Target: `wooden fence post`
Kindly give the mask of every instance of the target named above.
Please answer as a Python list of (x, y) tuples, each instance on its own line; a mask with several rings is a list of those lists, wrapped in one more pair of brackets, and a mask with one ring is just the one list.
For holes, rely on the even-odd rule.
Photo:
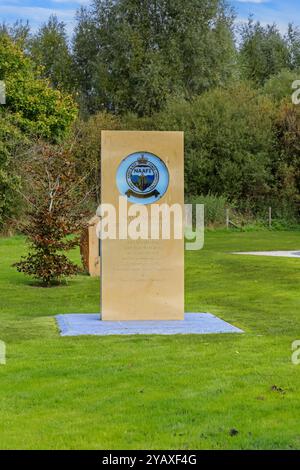
[(229, 229), (229, 222), (230, 224), (229, 215), (229, 208), (227, 208), (226, 211), (226, 228)]
[(269, 228), (273, 227), (272, 226), (272, 207), (269, 207)]

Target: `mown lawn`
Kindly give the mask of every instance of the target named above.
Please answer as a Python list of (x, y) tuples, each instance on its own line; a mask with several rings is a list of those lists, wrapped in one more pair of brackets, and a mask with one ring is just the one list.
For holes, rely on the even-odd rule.
[(199, 252), (187, 252), (186, 257), (186, 311), (211, 312), (243, 329), (245, 335), (97, 337), (59, 337), (54, 317), (56, 313), (97, 312), (99, 303), (99, 280), (82, 276), (70, 281), (67, 286), (44, 289), (32, 286), (29, 280), (10, 266), (26, 251), (23, 238), (0, 239), (0, 339), (7, 342), (7, 365), (0, 365), (0, 449), (136, 449), (300, 449), (300, 367), (291, 363), (291, 343), (300, 337), (300, 259), (270, 258), (230, 255), (231, 250), (300, 249), (300, 232), (264, 232), (242, 233), (211, 232), (206, 235), (205, 249)]

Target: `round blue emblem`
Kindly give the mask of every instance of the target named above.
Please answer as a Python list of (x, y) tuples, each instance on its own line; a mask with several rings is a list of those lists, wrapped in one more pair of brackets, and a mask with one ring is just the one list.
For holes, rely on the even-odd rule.
[(116, 181), (119, 192), (127, 197), (130, 202), (140, 204), (149, 204), (158, 201), (167, 191), (169, 183), (169, 173), (165, 164), (160, 158), (153, 154), (148, 152), (136, 152), (123, 159), (117, 170)]

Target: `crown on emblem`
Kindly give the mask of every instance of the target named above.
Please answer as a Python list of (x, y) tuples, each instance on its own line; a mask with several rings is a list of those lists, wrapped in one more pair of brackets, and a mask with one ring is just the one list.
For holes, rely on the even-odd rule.
[(137, 160), (139, 164), (147, 164), (148, 160), (143, 154), (137, 159)]

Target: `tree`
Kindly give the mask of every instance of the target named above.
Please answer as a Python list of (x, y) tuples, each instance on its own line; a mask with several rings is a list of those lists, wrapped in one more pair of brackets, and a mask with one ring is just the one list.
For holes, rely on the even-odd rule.
[(0, 25), (0, 35), (5, 35), (10, 37), (13, 41), (18, 43), (20, 47), (26, 49), (28, 46), (30, 35), (30, 26), (28, 21), (24, 22), (22, 20), (18, 20), (11, 25), (4, 22)]
[(276, 186), (274, 189), (280, 197), (291, 202), (300, 202), (300, 113), (299, 106), (293, 105), (288, 98), (281, 102), (275, 122), (276, 128), (279, 159), (274, 161), (274, 171), (276, 174)]
[(227, 89), (215, 89), (195, 98), (192, 102), (172, 100), (161, 114), (156, 117), (156, 124), (159, 129), (181, 129), (185, 131), (185, 174), (186, 196), (192, 196), (212, 194), (219, 196), (223, 196), (232, 202), (236, 202), (242, 207), (253, 207), (268, 194), (272, 180), (270, 168), (273, 155), (275, 137), (273, 132), (274, 114), (273, 104), (269, 98), (262, 96), (260, 92), (243, 83), (238, 83)]
[(64, 23), (59, 21), (56, 16), (51, 15), (47, 23), (43, 24), (36, 34), (31, 39), (29, 48), (32, 59), (38, 66), (42, 66), (42, 75), (49, 80), (53, 88), (60, 89), (70, 92), (74, 90), (74, 79), (72, 57), (68, 47), (68, 41)]
[(279, 105), (281, 101), (285, 98), (289, 98), (291, 102), (291, 94), (295, 91), (292, 87), (292, 85), (295, 81), (299, 79), (299, 74), (296, 70), (292, 70), (284, 69), (278, 74), (273, 76), (265, 82), (264, 86), (262, 89), (263, 93), (269, 96), (275, 103)]
[(285, 40), (281, 35), (275, 24), (263, 26), (258, 22), (254, 22), (251, 17), (247, 24), (242, 27), (241, 32), (240, 61), (242, 71), (242, 75), (246, 80), (250, 80), (259, 85), (263, 85), (268, 78), (279, 73), (283, 69), (289, 67), (289, 52), (287, 44)]
[(20, 156), (34, 139), (41, 137), (55, 142), (64, 137), (69, 129), (77, 114), (77, 107), (72, 97), (65, 93), (52, 89), (47, 80), (40, 78), (40, 71), (35, 66), (32, 61), (22, 50), (27, 30), (15, 29), (15, 41), (9, 36), (7, 30), (2, 28), (0, 32), (0, 80), (5, 81), (6, 89), (6, 105), (0, 105), (0, 229), (4, 228), (3, 224), (13, 216), (20, 205), (19, 195), (22, 176), (22, 168)]
[[(77, 25), (75, 29), (75, 35), (73, 41), (73, 53), (74, 67), (76, 78), (76, 88), (78, 92), (78, 97), (81, 115), (86, 117), (86, 116), (99, 110), (103, 110), (105, 107), (97, 93), (94, 87), (95, 65), (94, 63), (97, 56), (97, 50), (96, 27), (91, 19), (89, 11), (85, 8), (82, 7), (77, 14)], [(104, 84), (102, 83), (102, 88), (104, 91)]]
[(14, 215), (19, 211), (20, 203), (19, 191), (20, 189), (20, 179), (15, 170), (16, 158), (21, 151), (24, 152), (29, 145), (28, 139), (21, 133), (19, 129), (15, 127), (10, 116), (6, 115), (5, 118), (0, 116), (0, 230), (9, 224)]
[(286, 41), (289, 53), (289, 67), (292, 71), (293, 70), (300, 68), (300, 32), (299, 27), (295, 27), (293, 24), (289, 24), (288, 27), (288, 31), (285, 37), (285, 41)]
[(52, 140), (58, 140), (64, 136), (77, 115), (77, 107), (73, 99), (70, 95), (54, 89), (49, 86), (49, 82), (46, 79), (40, 78), (40, 70), (36, 68), (31, 59), (23, 52), (19, 43), (13, 41), (7, 34), (3, 33), (0, 36), (0, 80), (4, 80), (6, 85), (6, 105), (0, 107), (0, 115), (4, 116), (8, 113), (12, 116), (15, 124), (20, 130), (26, 134), (30, 134)]
[(120, 119), (116, 116), (105, 112), (91, 116), (88, 120), (77, 120), (74, 127), (74, 131), (76, 138), (76, 144), (73, 149), (73, 153), (76, 161), (76, 171), (78, 175), (87, 175), (83, 182), (86, 191), (90, 196), (91, 203), (92, 203), (97, 207), (100, 203), (101, 171), (101, 130), (119, 130), (122, 126)]
[(91, 8), (81, 9), (78, 15), (73, 46), (78, 79), (83, 101), (90, 112), (104, 109), (118, 113), (135, 112), (140, 116), (149, 115), (162, 109), (169, 95), (182, 95), (189, 97), (202, 92), (214, 86), (226, 83), (231, 75), (234, 62), (234, 51), (232, 27), (233, 21), (233, 13), (222, 0), (158, 0), (154, 2), (149, 0), (93, 0)]
[(79, 245), (81, 232), (83, 225), (84, 215), (82, 211), (82, 196), (80, 184), (76, 175), (75, 163), (71, 153), (70, 149), (58, 148), (43, 144), (26, 163), (27, 185), (29, 189), (27, 199), (29, 204), (27, 214), (27, 222), (23, 228), (30, 243), (30, 250), (27, 256), (14, 265), (18, 270), (41, 281), (43, 286), (49, 286), (60, 281), (66, 277), (77, 274), (81, 271), (80, 267), (69, 260), (63, 252), (68, 251)]

